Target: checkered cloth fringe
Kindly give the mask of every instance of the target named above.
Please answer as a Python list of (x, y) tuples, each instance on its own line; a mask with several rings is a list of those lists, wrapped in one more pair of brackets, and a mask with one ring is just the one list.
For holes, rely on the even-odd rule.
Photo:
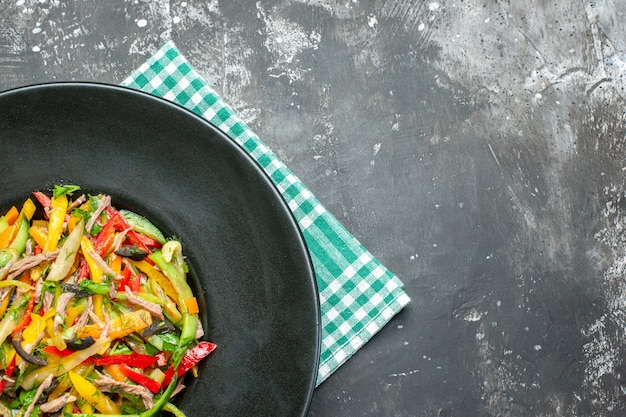
[(291, 210), (302, 231), (312, 259), (319, 290), (322, 318), (322, 343), (317, 385), (321, 383), (349, 358), (409, 302), (409, 298), (403, 290), (401, 281), (368, 252), (315, 197), (305, 186), (254, 133), (233, 110), (203, 79), (192, 67), (172, 42), (168, 42), (124, 81), (122, 85), (147, 92), (178, 104), (205, 118), (225, 133), (250, 154), (272, 179)]

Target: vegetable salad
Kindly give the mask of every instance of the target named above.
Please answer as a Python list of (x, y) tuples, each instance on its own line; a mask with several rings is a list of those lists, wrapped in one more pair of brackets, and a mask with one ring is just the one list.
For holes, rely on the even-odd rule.
[[(180, 241), (167, 238), (146, 218), (127, 210), (118, 210), (112, 206), (110, 196), (80, 194), (77, 185), (55, 186), (53, 193), (33, 192), (34, 199), (27, 198), (20, 209), (12, 207), (0, 220), (0, 416), (43, 416), (132, 415), (144, 417), (155, 416), (166, 410), (178, 416), (184, 415), (169, 400), (183, 388), (182, 381), (186, 373), (197, 375), (196, 364), (216, 348), (215, 344), (201, 340), (203, 332), (198, 316), (198, 303), (186, 280), (187, 269)], [(42, 211), (42, 218), (33, 218)]]

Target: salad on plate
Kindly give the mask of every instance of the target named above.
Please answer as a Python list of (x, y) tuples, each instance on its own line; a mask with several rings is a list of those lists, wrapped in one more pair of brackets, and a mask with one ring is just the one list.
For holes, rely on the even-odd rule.
[(182, 382), (186, 373), (197, 377), (197, 364), (217, 347), (214, 343), (202, 340), (204, 333), (198, 315), (198, 302), (187, 281), (188, 269), (179, 239), (167, 237), (148, 219), (131, 211), (113, 207), (110, 196), (84, 194), (75, 185), (56, 185), (52, 193), (36, 192), (19, 207), (11, 207), (0, 219), (0, 415), (14, 417), (119, 415), (149, 417), (168, 411), (179, 417), (184, 414), (170, 401), (184, 386)]

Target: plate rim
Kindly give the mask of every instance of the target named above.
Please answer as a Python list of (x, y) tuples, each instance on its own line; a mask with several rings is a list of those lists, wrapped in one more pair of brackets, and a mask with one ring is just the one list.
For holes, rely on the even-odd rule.
[(313, 262), (303, 233), (293, 213), (274, 182), (258, 161), (253, 158), (244, 148), (212, 122), (180, 104), (153, 94), (126, 86), (96, 81), (65, 81), (61, 80), (36, 83), (19, 86), (0, 91), (0, 100), (15, 94), (22, 94), (44, 89), (72, 88), (100, 90), (124, 94), (134, 95), (180, 112), (202, 124), (219, 136), (236, 152), (245, 158), (270, 188), (275, 199), (287, 215), (290, 226), (298, 237), (299, 248), (306, 260), (306, 274), (309, 279), (307, 285), (312, 285), (314, 300), (316, 346), (314, 363), (311, 364), (314, 370), (309, 377), (309, 385), (306, 389), (306, 402), (299, 417), (305, 417), (310, 409), (313, 396), (316, 386), (319, 369), (322, 337), (322, 320), (319, 289)]

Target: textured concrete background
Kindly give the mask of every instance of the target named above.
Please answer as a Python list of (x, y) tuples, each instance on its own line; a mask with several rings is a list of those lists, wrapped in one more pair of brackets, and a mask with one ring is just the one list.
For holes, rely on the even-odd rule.
[(626, 221), (625, 146), (626, 3), (618, 1), (380, 0), (202, 1), (0, 0), (0, 89), (51, 80), (91, 80), (118, 83), (167, 40), (173, 40), (201, 74), (239, 111), (246, 121), (362, 243), (404, 281), (413, 302), (351, 360), (316, 390), (309, 416), (622, 416), (626, 410), (626, 343)]

